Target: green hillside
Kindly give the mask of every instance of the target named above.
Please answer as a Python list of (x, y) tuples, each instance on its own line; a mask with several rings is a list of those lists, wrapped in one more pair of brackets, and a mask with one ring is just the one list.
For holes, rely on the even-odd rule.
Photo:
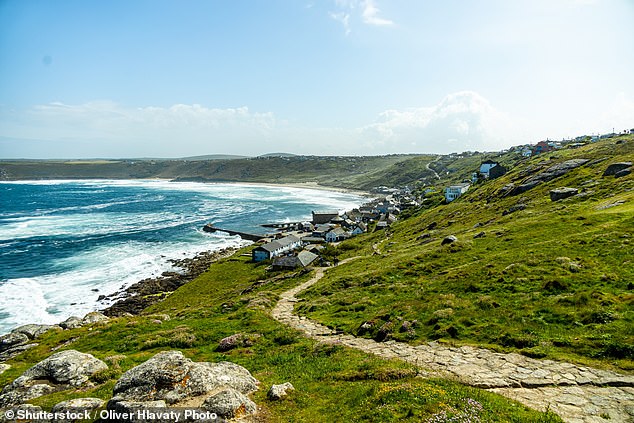
[[(602, 175), (609, 163), (634, 160), (634, 143), (631, 136), (618, 145), (612, 140), (573, 150), (564, 150), (526, 160), (503, 177), (477, 185), (455, 202), (415, 213), (412, 217), (397, 222), (389, 233), (375, 233), (349, 243), (347, 256), (362, 255), (360, 259), (330, 272), (325, 280), (306, 293), (299, 310), (311, 318), (338, 329), (368, 337), (385, 336), (379, 328), (393, 328), (388, 337), (415, 344), (433, 339), (459, 344), (481, 345), (504, 351), (518, 351), (529, 356), (557, 358), (634, 370), (634, 244), (634, 180), (631, 175), (620, 178)], [(590, 159), (587, 164), (518, 195), (506, 195), (505, 185), (521, 181), (567, 159)], [(556, 202), (550, 201), (549, 190), (560, 187), (579, 188), (580, 195)], [(398, 332), (401, 321), (418, 321), (414, 331)], [(442, 240), (449, 235), (457, 236), (457, 242), (442, 246)], [(361, 331), (360, 326), (367, 321), (373, 329)], [(373, 255), (372, 244), (377, 245), (380, 255)]]

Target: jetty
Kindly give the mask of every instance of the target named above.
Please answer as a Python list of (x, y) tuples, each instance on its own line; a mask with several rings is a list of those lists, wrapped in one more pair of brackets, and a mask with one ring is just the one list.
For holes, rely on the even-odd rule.
[(268, 236), (264, 234), (254, 234), (237, 231), (230, 230), (216, 227), (212, 224), (206, 224), (203, 228), (204, 232), (212, 233), (217, 232), (224, 232), (228, 234), (233, 236), (235, 235), (239, 236), (243, 239), (253, 241), (258, 241)]

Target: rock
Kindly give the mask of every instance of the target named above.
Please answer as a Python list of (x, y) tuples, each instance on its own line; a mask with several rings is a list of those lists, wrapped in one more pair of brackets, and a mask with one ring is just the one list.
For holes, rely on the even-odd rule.
[(236, 348), (244, 346), (246, 337), (243, 333), (238, 333), (225, 338), (221, 339), (217, 348), (217, 351), (221, 352), (225, 352)]
[(446, 245), (451, 244), (457, 241), (457, 237), (453, 235), (449, 235), (442, 240), (441, 245)]
[(272, 400), (279, 400), (288, 395), (288, 391), (294, 391), (295, 389), (293, 385), (289, 381), (279, 385), (272, 385), (267, 394), (267, 397)]
[(109, 318), (103, 314), (95, 311), (96, 312), (91, 312), (85, 315), (84, 317), (81, 321), (82, 325), (88, 325), (103, 322), (105, 322), (109, 320)]
[(108, 369), (107, 365), (90, 354), (86, 354), (73, 350), (68, 350), (56, 353), (36, 364), (4, 388), (0, 397), (0, 406), (12, 405), (56, 391), (80, 386), (86, 382), (93, 373)]
[(630, 174), (631, 174), (632, 169), (631, 168), (628, 168), (621, 170), (614, 174), (615, 178), (618, 178), (626, 176)]
[(11, 332), (11, 333), (4, 335), (0, 339), (0, 351), (5, 351), (13, 347), (27, 343), (29, 341), (29, 337), (22, 333), (15, 333)]
[(171, 405), (195, 397), (207, 394), (220, 388), (228, 387), (245, 394), (256, 391), (258, 381), (244, 368), (235, 364), (226, 362), (216, 363), (194, 362), (187, 358), (179, 351), (165, 351), (157, 354), (146, 362), (127, 371), (116, 384), (113, 391), (113, 398), (108, 404), (108, 409), (113, 409), (114, 404), (123, 401), (141, 402), (162, 400)]
[(510, 207), (510, 208), (504, 211), (503, 211), (502, 215), (505, 216), (512, 213), (526, 209), (527, 206), (524, 204), (520, 203)]
[(254, 413), (257, 411), (256, 405), (248, 398), (243, 394), (232, 388), (225, 388), (217, 393), (213, 394), (204, 401), (203, 408), (223, 418), (241, 418)]
[[(52, 407), (51, 412), (61, 414), (66, 416), (75, 415), (80, 415), (82, 416), (86, 414), (93, 415), (94, 411), (100, 408), (105, 404), (104, 400), (97, 398), (77, 398), (61, 402)], [(77, 422), (83, 419), (70, 419), (66, 418), (64, 419), (58, 419), (54, 420), (55, 423), (70, 422)]]
[(394, 329), (394, 325), (393, 323), (388, 321), (380, 327), (374, 339), (378, 342), (381, 342), (386, 341), (391, 338), (392, 333)]
[(604, 177), (609, 176), (616, 175), (618, 172), (631, 167), (632, 166), (632, 162), (617, 162), (619, 163), (614, 163), (609, 165), (606, 169), (603, 174)]
[(537, 186), (538, 184), (549, 181), (564, 175), (570, 171), (589, 162), (589, 159), (572, 159), (551, 166), (542, 172), (533, 175), (524, 180), (520, 185), (516, 186), (514, 184), (510, 184), (502, 188), (499, 192), (500, 196), (513, 195), (517, 195), (525, 192)]
[(11, 366), (7, 364), (0, 363), (0, 374), (4, 373), (7, 370), (11, 368)]
[(64, 329), (74, 329), (83, 326), (82, 319), (79, 319), (81, 318), (74, 316), (72, 316), (67, 319), (58, 325)]
[(403, 321), (399, 329), (400, 332), (406, 332), (412, 329), (412, 325), (409, 321), (405, 320), (406, 321)]
[(62, 329), (57, 325), (50, 325), (32, 324), (28, 324), (16, 328), (11, 331), (11, 333), (20, 333), (25, 335), (31, 340), (36, 338), (42, 334), (50, 330), (57, 329)]
[(486, 236), (486, 233), (483, 231), (480, 232), (474, 235), (474, 239), (482, 238)]
[(438, 225), (437, 222), (434, 221), (432, 222), (427, 226), (427, 230), (431, 230), (435, 229)]
[(8, 349), (4, 351), (0, 352), (0, 362), (9, 360), (10, 359), (25, 351), (38, 345), (37, 343), (32, 343), (28, 344), (24, 344), (15, 346)]
[(550, 197), (551, 201), (558, 201), (578, 194), (578, 189), (576, 188), (564, 187), (563, 188), (559, 188), (551, 190), (550, 193)]

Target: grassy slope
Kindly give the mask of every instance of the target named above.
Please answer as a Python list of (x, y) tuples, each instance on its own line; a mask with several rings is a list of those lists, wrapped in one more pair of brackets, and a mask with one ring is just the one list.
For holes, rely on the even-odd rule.
[[(30, 401), (35, 404), (50, 407), (59, 401), (75, 397), (97, 396), (106, 399), (110, 397), (116, 379), (124, 371), (142, 362), (160, 350), (179, 349), (194, 360), (216, 361), (227, 360), (243, 365), (264, 385), (255, 395), (256, 402), (261, 406), (268, 421), (277, 422), (300, 421), (421, 421), (445, 410), (451, 416), (473, 408), (465, 401), (472, 399), (483, 405), (483, 411), (476, 410), (483, 422), (560, 422), (557, 416), (535, 412), (500, 396), (444, 380), (427, 380), (416, 377), (417, 369), (401, 362), (381, 360), (341, 346), (321, 344), (305, 338), (271, 319), (268, 314), (279, 292), (297, 284), (310, 276), (305, 274), (266, 283), (245, 294), (240, 294), (257, 281), (270, 279), (262, 265), (254, 265), (242, 257), (235, 256), (212, 266), (210, 271), (174, 293), (143, 316), (117, 319), (106, 325), (91, 330), (84, 328), (45, 335), (39, 346), (27, 352), (13, 362), (14, 367), (0, 376), (0, 385), (6, 384), (31, 365), (51, 353), (51, 348), (59, 344), (85, 352), (89, 352), (110, 363), (110, 370), (97, 376), (98, 387), (82, 392), (61, 392)], [(260, 335), (253, 346), (221, 353), (214, 350), (221, 338), (238, 332)], [(291, 381), (297, 389), (288, 399), (278, 402), (266, 400), (266, 390), (271, 384)], [(158, 324), (150, 313), (166, 313), (172, 316), (171, 320)]]
[[(632, 235), (634, 231), (634, 180), (632, 175), (618, 179), (600, 176), (609, 163), (634, 159), (634, 142), (630, 136), (627, 144), (615, 145), (613, 140), (575, 150), (567, 150), (533, 159), (501, 178), (478, 186), (455, 202), (422, 212), (395, 225), (388, 240), (383, 232), (368, 235), (366, 240), (354, 240), (349, 256), (365, 252), (366, 256), (332, 272), (303, 296), (307, 300), (299, 306), (299, 311), (325, 324), (354, 334), (364, 321), (374, 322), (374, 331), (364, 336), (374, 336), (383, 324), (390, 322), (398, 328), (400, 320), (419, 321), (415, 333), (394, 331), (394, 338), (416, 344), (431, 339), (441, 339), (451, 343), (482, 345), (505, 351), (515, 350), (531, 356), (557, 358), (628, 370), (634, 369), (634, 275)], [(593, 159), (609, 157), (606, 161), (585, 166), (516, 197), (501, 198), (497, 191), (508, 182), (521, 180), (520, 172), (530, 166), (535, 169), (575, 157)], [(585, 197), (550, 202), (548, 190), (561, 186), (581, 187), (589, 194)], [(457, 235), (459, 242), (449, 246), (441, 246), (441, 239), (450, 234)], [(502, 212), (519, 203), (526, 203), (526, 209), (503, 216)], [(371, 256), (370, 243), (380, 243), (381, 257)], [(624, 200), (623, 205), (602, 210), (600, 206)], [(433, 230), (425, 229), (433, 222), (439, 225)], [(483, 238), (473, 238), (480, 231), (486, 232)], [(432, 242), (418, 238), (427, 233)]]

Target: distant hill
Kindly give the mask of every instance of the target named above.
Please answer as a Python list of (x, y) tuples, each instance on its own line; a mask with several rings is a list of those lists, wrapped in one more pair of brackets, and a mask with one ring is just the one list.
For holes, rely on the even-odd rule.
[(290, 153), (286, 153), (279, 152), (275, 153), (269, 153), (258, 156), (259, 157), (297, 157), (298, 155)]
[(228, 160), (243, 159), (249, 157), (247, 156), (233, 155), (217, 154), (215, 155), (206, 155), (196, 156), (184, 157), (180, 160), (198, 161), (211, 160)]

